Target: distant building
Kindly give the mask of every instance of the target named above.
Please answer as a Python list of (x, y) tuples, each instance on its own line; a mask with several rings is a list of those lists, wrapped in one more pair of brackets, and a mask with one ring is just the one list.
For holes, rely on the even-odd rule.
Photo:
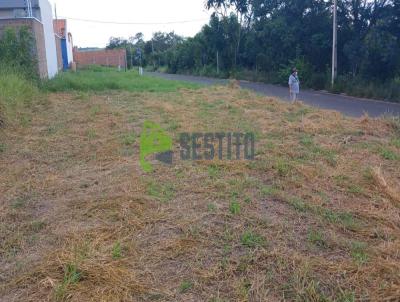
[(91, 65), (97, 65), (114, 67), (118, 67), (125, 70), (127, 64), (126, 51), (125, 49), (110, 49), (112, 50), (104, 49), (94, 49), (96, 50), (88, 49), (78, 49), (76, 46), (74, 49), (74, 59), (76, 63), (78, 68), (81, 67)]
[(57, 46), (53, 26), (52, 9), (48, 0), (0, 0), (0, 36), (6, 27), (19, 28), (26, 25), (31, 31), (35, 40), (35, 48), (33, 51), (38, 61), (38, 72), (41, 78), (51, 78), (55, 76), (58, 71)]
[(71, 64), (74, 60), (73, 55), (73, 44), (72, 35), (69, 31), (68, 33), (67, 24), (67, 20), (63, 19), (58, 19), (53, 21), (54, 27), (54, 31), (56, 35), (60, 40), (61, 44), (62, 60), (62, 65), (64, 70), (70, 69), (69, 68)]

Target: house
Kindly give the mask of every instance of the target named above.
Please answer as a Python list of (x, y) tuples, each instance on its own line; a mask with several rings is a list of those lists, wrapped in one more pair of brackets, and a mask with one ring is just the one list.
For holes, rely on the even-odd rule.
[(54, 29), (54, 31), (57, 37), (59, 37), (61, 43), (62, 61), (62, 65), (64, 70), (68, 70), (71, 65), (73, 61), (73, 45), (72, 34), (68, 31), (67, 26), (67, 20), (63, 19), (57, 19), (53, 21)]
[(4, 30), (9, 27), (18, 29), (24, 26), (28, 27), (30, 29), (35, 41), (35, 46), (32, 54), (36, 56), (38, 63), (38, 72), (41, 78), (53, 78), (58, 72), (57, 48), (53, 25), (52, 9), (48, 0), (0, 0), (0, 36)]

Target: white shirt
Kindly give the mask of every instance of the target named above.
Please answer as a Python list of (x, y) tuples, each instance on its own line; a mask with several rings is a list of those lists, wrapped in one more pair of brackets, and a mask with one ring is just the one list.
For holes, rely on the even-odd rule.
[(297, 77), (292, 74), (291, 74), (289, 78), (289, 82), (288, 83), (290, 88), (291, 86), (291, 91), (298, 94), (299, 93), (300, 83), (298, 77)]

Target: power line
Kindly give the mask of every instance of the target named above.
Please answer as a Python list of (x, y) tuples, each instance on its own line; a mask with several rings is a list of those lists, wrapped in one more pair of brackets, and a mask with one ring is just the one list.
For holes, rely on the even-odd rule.
[(109, 24), (122, 25), (163, 25), (176, 24), (180, 24), (191, 23), (208, 21), (208, 19), (185, 20), (183, 21), (162, 22), (149, 23), (143, 22), (123, 22), (111, 21), (95, 20), (85, 19), (66, 17), (59, 17), (61, 18), (76, 21), (86, 22), (93, 23)]

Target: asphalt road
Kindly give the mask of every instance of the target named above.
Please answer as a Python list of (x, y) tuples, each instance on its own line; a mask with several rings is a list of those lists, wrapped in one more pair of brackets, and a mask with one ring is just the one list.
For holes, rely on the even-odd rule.
[[(338, 95), (320, 91), (306, 90), (302, 90), (299, 95), (299, 99), (306, 104), (323, 109), (336, 110), (348, 116), (359, 117), (366, 113), (372, 117), (378, 117), (382, 115), (393, 115), (400, 116), (400, 103), (392, 103), (381, 101), (358, 98), (342, 95)], [(289, 102), (289, 97), (288, 88), (280, 86), (268, 84), (244, 81), (239, 81), (242, 88), (251, 90), (263, 95), (277, 97), (285, 101)], [(206, 85), (224, 84), (228, 83), (228, 80), (219, 79), (195, 76), (158, 73), (147, 73), (150, 75), (172, 80), (177, 80), (184, 81)]]

